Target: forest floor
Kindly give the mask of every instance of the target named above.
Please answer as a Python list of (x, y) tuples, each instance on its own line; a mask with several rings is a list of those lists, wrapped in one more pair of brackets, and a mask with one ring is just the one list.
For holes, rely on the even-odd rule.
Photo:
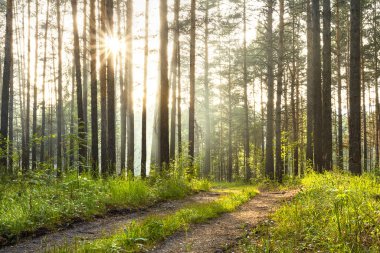
[(111, 215), (88, 222), (81, 222), (73, 224), (70, 228), (63, 229), (52, 233), (32, 238), (25, 238), (15, 245), (4, 247), (0, 249), (0, 253), (44, 252), (60, 246), (73, 244), (77, 241), (88, 240), (92, 240), (108, 236), (119, 230), (132, 221), (140, 220), (152, 215), (161, 214), (159, 215), (170, 213), (186, 206), (197, 203), (207, 203), (215, 200), (220, 197), (224, 193), (211, 191), (212, 192), (201, 192), (181, 200), (174, 200), (160, 203), (152, 207), (144, 209), (140, 211), (132, 212), (115, 212)]
[[(227, 252), (231, 251), (244, 236), (248, 234), (251, 229), (266, 219), (281, 205), (286, 201), (290, 200), (297, 194), (298, 189), (283, 191), (264, 191), (260, 193), (251, 200), (237, 209), (235, 212), (224, 214), (218, 218), (210, 220), (206, 223), (197, 224), (190, 227), (187, 232), (180, 232), (175, 234), (153, 249), (152, 252), (157, 253), (171, 253), (188, 252), (201, 253)], [(234, 249), (232, 252), (236, 252)]]
[[(270, 215), (282, 204), (286, 201), (290, 200), (299, 190), (275, 191), (269, 191), (267, 190), (262, 192), (233, 212), (224, 214), (219, 217), (203, 223), (192, 225), (184, 232), (178, 232), (153, 248), (151, 252), (223, 252), (231, 249), (255, 226), (266, 219)], [(210, 203), (224, 195), (223, 191), (216, 191), (212, 190), (209, 192), (203, 192), (193, 195), (181, 200), (175, 200), (161, 203), (149, 208), (135, 212), (116, 212), (105, 217), (89, 222), (81, 222), (74, 224), (70, 227), (48, 234), (31, 238), (26, 238), (15, 245), (5, 247), (0, 249), (0, 253), (27, 252), (41, 252), (52, 251), (66, 245), (72, 245), (82, 241), (90, 241), (109, 236), (123, 228), (133, 221), (138, 221), (153, 215), (162, 215), (169, 214), (186, 207), (195, 204)]]

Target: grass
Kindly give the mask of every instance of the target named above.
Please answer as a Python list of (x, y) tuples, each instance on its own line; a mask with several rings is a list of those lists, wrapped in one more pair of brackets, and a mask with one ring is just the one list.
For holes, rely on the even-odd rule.
[(323, 174), (310, 174), (302, 180), (303, 190), (297, 195), (293, 201), (276, 211), (271, 220), (265, 222), (252, 231), (250, 238), (243, 240), (240, 246), (240, 251), (245, 252), (380, 252), (380, 178), (372, 174), (366, 174), (360, 177), (352, 176), (345, 173), (332, 172)]
[(218, 217), (220, 214), (233, 211), (239, 206), (247, 201), (257, 194), (257, 189), (252, 186), (239, 187), (237, 185), (234, 190), (214, 201), (209, 203), (194, 204), (181, 209), (171, 214), (158, 216), (151, 216), (139, 222), (133, 222), (125, 227), (125, 229), (108, 238), (100, 239), (88, 242), (78, 243), (76, 245), (50, 250), (54, 252), (139, 252), (150, 248), (158, 242), (163, 240), (178, 231), (183, 231), (188, 229), (191, 224), (200, 223), (212, 218)]
[(149, 181), (143, 181), (139, 179), (127, 180), (116, 178), (105, 180), (95, 180), (85, 176), (69, 175), (58, 181), (54, 178), (50, 178), (42, 173), (38, 176), (37, 174), (29, 178), (22, 178), (9, 182), (0, 183), (0, 245), (12, 244), (25, 235), (32, 234), (42, 230), (51, 230), (77, 220), (85, 220), (90, 219), (97, 215), (105, 215), (109, 210), (122, 209), (135, 209), (149, 206), (156, 202), (165, 200), (182, 198), (195, 191), (208, 190), (210, 186), (207, 181), (188, 181), (178, 177), (174, 177)]

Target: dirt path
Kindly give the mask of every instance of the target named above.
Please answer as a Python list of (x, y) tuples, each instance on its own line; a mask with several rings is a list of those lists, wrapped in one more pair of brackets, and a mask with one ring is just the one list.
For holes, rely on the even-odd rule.
[(152, 252), (157, 253), (171, 253), (192, 252), (196, 253), (219, 252), (224, 252), (224, 249), (231, 247), (241, 238), (247, 228), (252, 227), (262, 221), (285, 201), (290, 199), (297, 193), (297, 189), (284, 192), (263, 192), (256, 196), (250, 201), (242, 206), (236, 211), (232, 213), (225, 214), (218, 218), (209, 221), (209, 223), (200, 224), (193, 226), (186, 232), (177, 233), (155, 248)]
[(172, 212), (184, 207), (187, 205), (195, 203), (204, 203), (216, 200), (223, 193), (213, 192), (202, 192), (185, 199), (165, 202), (159, 204), (153, 207), (141, 211), (129, 213), (119, 213), (89, 222), (84, 222), (75, 224), (70, 228), (40, 236), (33, 238), (26, 238), (17, 244), (12, 246), (8, 246), (0, 249), (0, 253), (13, 253), (36, 252), (43, 252), (52, 247), (68, 244), (71, 244), (79, 240), (92, 240), (110, 235), (124, 227), (125, 225), (134, 220), (142, 219), (150, 215), (159, 214), (164, 214)]

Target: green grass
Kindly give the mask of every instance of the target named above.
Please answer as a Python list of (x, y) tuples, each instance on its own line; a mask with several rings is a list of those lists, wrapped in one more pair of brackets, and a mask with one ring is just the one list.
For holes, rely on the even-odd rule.
[(0, 244), (10, 244), (16, 242), (20, 237), (34, 233), (39, 230), (50, 230), (74, 221), (91, 219), (96, 215), (103, 215), (113, 209), (135, 209), (151, 205), (156, 202), (171, 199), (183, 198), (195, 191), (208, 190), (210, 186), (208, 182), (194, 180), (190, 182), (179, 177), (174, 177), (163, 179), (156, 179), (155, 182), (143, 181), (139, 179), (127, 180), (117, 178), (106, 180), (94, 180), (89, 177), (83, 176), (69, 175), (59, 181), (42, 175), (29, 178), (21, 178), (10, 182), (0, 183)]
[(76, 245), (50, 250), (54, 252), (138, 252), (144, 249), (148, 249), (158, 242), (163, 240), (178, 231), (187, 230), (191, 224), (200, 223), (212, 218), (218, 217), (220, 214), (233, 211), (239, 206), (247, 201), (257, 194), (257, 190), (254, 186), (236, 187), (226, 195), (224, 195), (217, 200), (209, 203), (194, 204), (181, 209), (171, 214), (159, 216), (151, 216), (139, 222), (133, 222), (125, 227), (125, 229), (108, 238), (100, 239), (88, 242), (78, 243)]
[(271, 221), (263, 223), (254, 230), (249, 238), (241, 242), (240, 250), (244, 252), (380, 252), (380, 178), (374, 175), (368, 174), (358, 177), (336, 172), (321, 175), (312, 173), (305, 177), (302, 181), (304, 188), (293, 201), (276, 211)]

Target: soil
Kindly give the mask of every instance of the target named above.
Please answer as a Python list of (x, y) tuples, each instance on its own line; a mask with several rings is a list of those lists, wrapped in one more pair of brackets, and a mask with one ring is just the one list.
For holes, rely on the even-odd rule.
[(188, 231), (176, 233), (151, 251), (155, 253), (177, 253), (184, 252), (205, 253), (210, 252), (214, 253), (225, 252), (235, 252), (231, 249), (239, 242), (248, 231), (256, 225), (268, 218), (280, 205), (290, 200), (299, 190), (290, 190), (288, 191), (262, 192), (232, 213), (224, 214), (218, 218), (211, 220), (207, 223), (199, 224), (191, 226)]
[(147, 209), (133, 212), (118, 211), (109, 213), (106, 217), (101, 217), (89, 222), (78, 222), (73, 224), (68, 228), (62, 228), (57, 231), (41, 235), (37, 235), (33, 237), (28, 237), (21, 239), (21, 241), (14, 245), (1, 248), (0, 253), (13, 253), (36, 252), (45, 252), (50, 249), (65, 245), (71, 245), (77, 241), (86, 240), (93, 240), (111, 235), (125, 227), (129, 223), (135, 220), (139, 220), (151, 215), (160, 214), (165, 214), (170, 213), (191, 204), (198, 203), (205, 203), (213, 201), (220, 197), (223, 193), (215, 192), (202, 192), (184, 199), (165, 202), (160, 203)]

